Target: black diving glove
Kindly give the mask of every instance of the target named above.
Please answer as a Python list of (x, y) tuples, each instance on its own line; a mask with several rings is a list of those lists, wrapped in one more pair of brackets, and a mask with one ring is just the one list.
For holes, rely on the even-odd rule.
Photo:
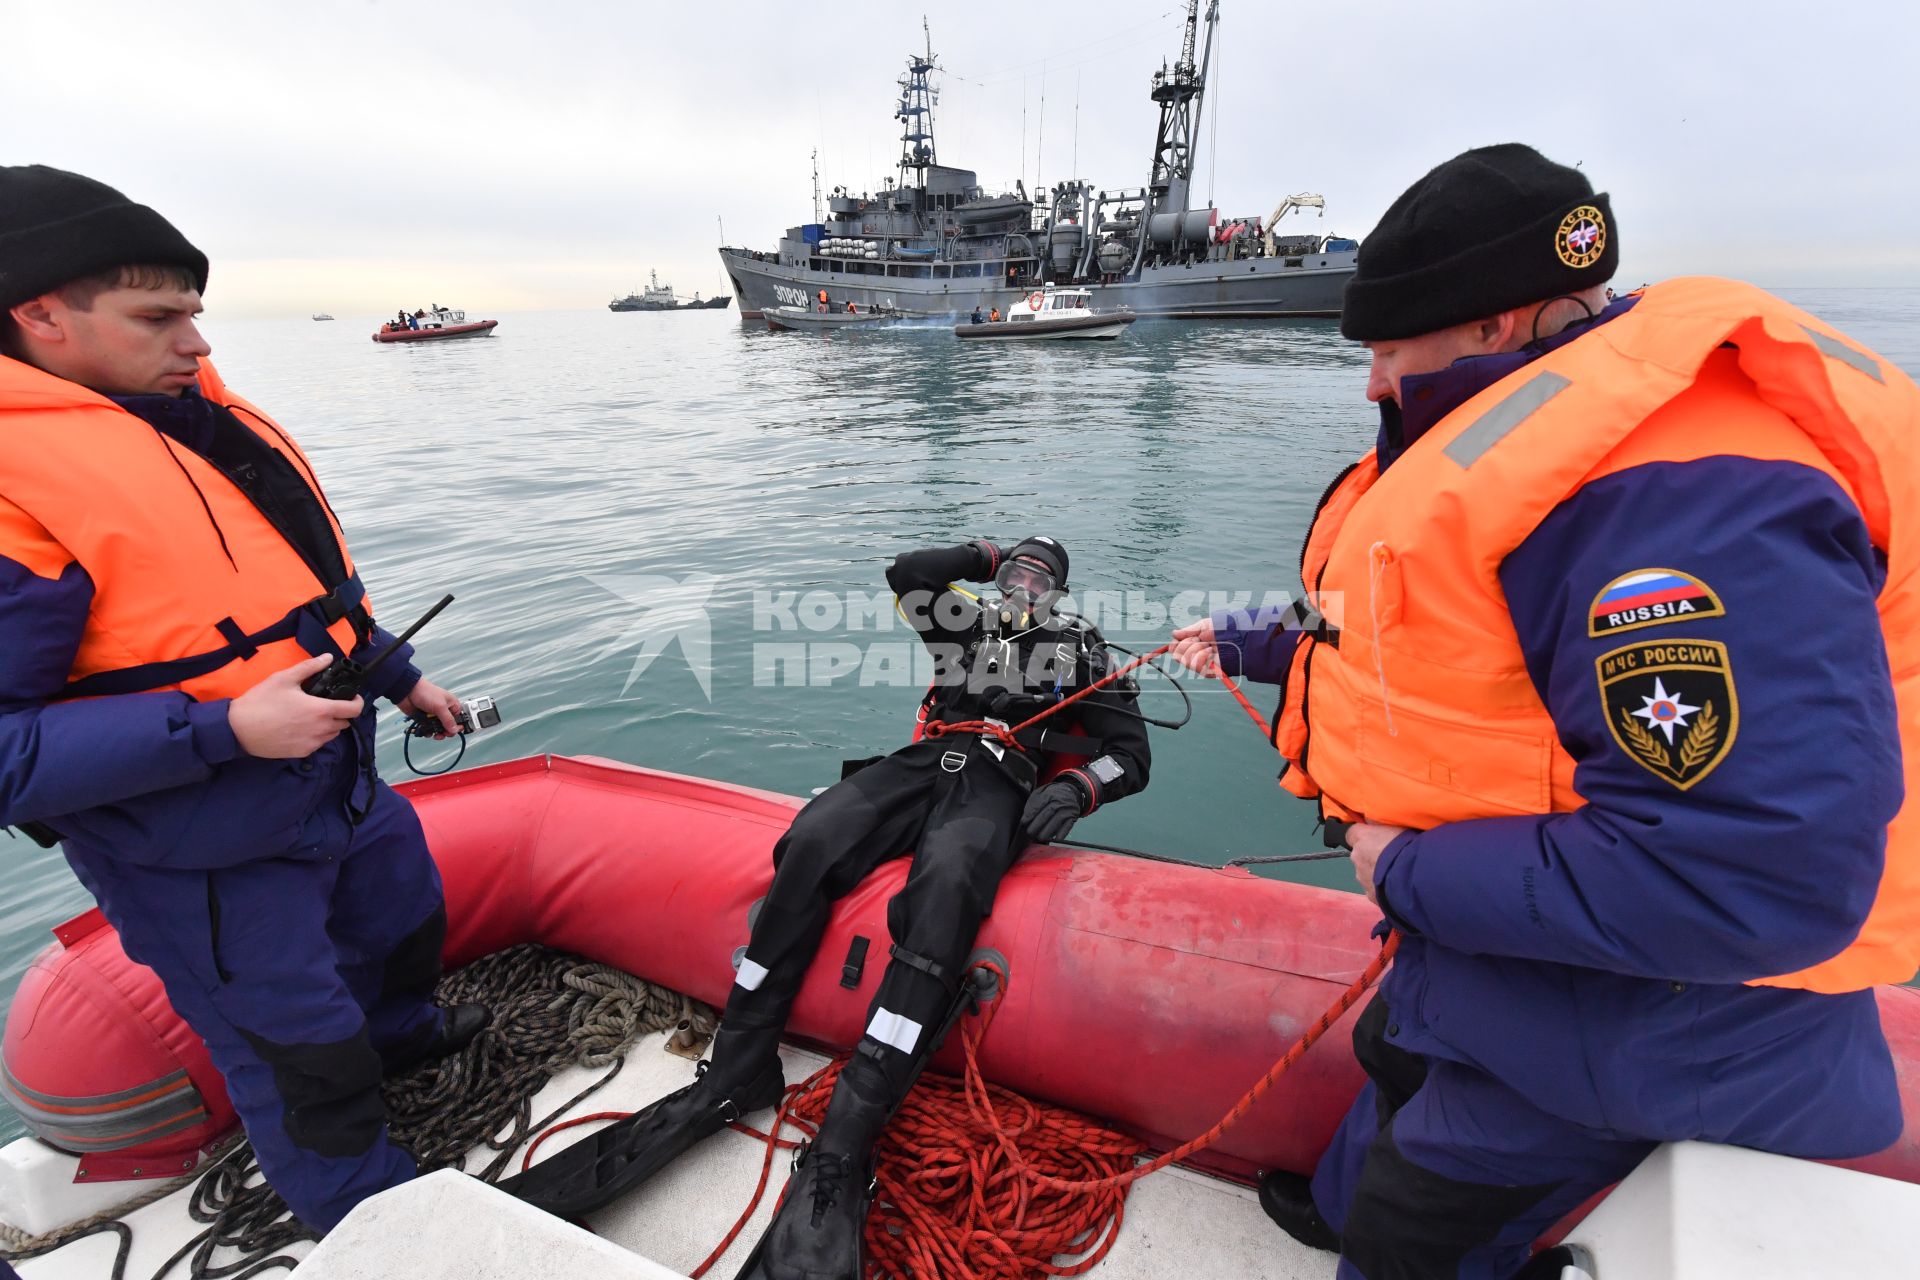
[(1078, 819), (1088, 811), (1090, 799), (1084, 783), (1071, 774), (1060, 778), (1035, 791), (1028, 799), (1022, 814), (1022, 827), (1029, 843), (1048, 843), (1065, 837)]
[(977, 558), (975, 572), (970, 580), (981, 582), (989, 582), (994, 578), (999, 566), (1005, 559), (1005, 552), (989, 539), (981, 538), (966, 544), (975, 550)]

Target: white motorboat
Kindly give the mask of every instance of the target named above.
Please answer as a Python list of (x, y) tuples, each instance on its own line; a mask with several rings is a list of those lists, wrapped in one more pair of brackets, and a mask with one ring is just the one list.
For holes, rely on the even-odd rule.
[(1118, 337), (1138, 318), (1129, 310), (1095, 311), (1089, 289), (1048, 287), (1031, 293), (1021, 302), (1015, 304), (1001, 320), (966, 321), (954, 327), (956, 338), (986, 340), (1052, 340), (1075, 339), (1111, 340)]

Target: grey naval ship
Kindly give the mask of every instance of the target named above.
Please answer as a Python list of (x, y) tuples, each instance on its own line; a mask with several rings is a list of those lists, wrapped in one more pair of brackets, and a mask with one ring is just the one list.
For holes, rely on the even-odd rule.
[(1107, 191), (1075, 178), (1029, 195), (1022, 184), (997, 195), (981, 189), (975, 171), (939, 164), (935, 142), (933, 73), (939, 69), (931, 47), (908, 58), (895, 114), (903, 126), (898, 171), (876, 196), (835, 188), (822, 212), (816, 170), (815, 221), (790, 228), (771, 253), (727, 246), (719, 251), (745, 320), (781, 306), (814, 308), (824, 290), (833, 309), (884, 307), (906, 315), (944, 316), (1024, 305), (1048, 283), (1089, 288), (1095, 309), (1128, 308), (1138, 316), (1192, 319), (1336, 317), (1359, 251), (1359, 241), (1335, 236), (1277, 234), (1286, 213), (1325, 205), (1318, 194), (1286, 196), (1268, 217), (1222, 217), (1217, 208), (1192, 206), (1197, 134), (1212, 58), (1219, 0), (1208, 2), (1201, 41), (1200, 0), (1189, 0), (1180, 59), (1152, 75), (1151, 96), (1160, 112), (1149, 177), (1145, 187)]
[(650, 285), (644, 293), (635, 292), (609, 303), (609, 310), (615, 312), (695, 310), (700, 309), (724, 309), (731, 300), (725, 295), (702, 301), (697, 290), (691, 301), (678, 300), (671, 285), (662, 285), (658, 282), (657, 271), (650, 271)]

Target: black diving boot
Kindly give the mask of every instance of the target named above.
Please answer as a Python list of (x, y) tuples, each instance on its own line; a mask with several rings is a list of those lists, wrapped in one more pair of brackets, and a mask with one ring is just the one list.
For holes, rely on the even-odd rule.
[(1336, 1253), (1341, 1249), (1341, 1238), (1321, 1216), (1313, 1199), (1310, 1177), (1286, 1171), (1274, 1171), (1262, 1177), (1258, 1190), (1259, 1201), (1265, 1213), (1295, 1240), (1311, 1248)]
[(1591, 1253), (1580, 1245), (1560, 1245), (1534, 1255), (1523, 1270), (1516, 1276), (1516, 1280), (1594, 1280), (1597, 1274)]
[(757, 1061), (745, 1059), (742, 1066), (753, 1074), (743, 1081), (723, 1067), (702, 1061), (696, 1081), (497, 1185), (523, 1201), (561, 1217), (575, 1218), (599, 1209), (632, 1190), (700, 1142), (740, 1117), (778, 1103), (785, 1089), (775, 1032)]
[(440, 1026), (435, 1034), (382, 1054), (383, 1075), (389, 1078), (400, 1076), (422, 1064), (451, 1056), (464, 1048), (492, 1023), (491, 1007), (482, 1003), (460, 1003), (444, 1009)]
[(799, 1157), (780, 1211), (739, 1274), (741, 1280), (863, 1280), (866, 1257), (864, 1231), (873, 1196), (873, 1148), (893, 1109), (881, 1081), (868, 1079), (850, 1064), (836, 1087), (818, 1137)]

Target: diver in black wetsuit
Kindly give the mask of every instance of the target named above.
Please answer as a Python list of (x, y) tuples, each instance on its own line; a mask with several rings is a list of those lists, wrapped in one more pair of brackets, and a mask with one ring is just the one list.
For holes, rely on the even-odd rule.
[[(776, 1103), (783, 1090), (778, 1041), (836, 902), (879, 865), (912, 851), (912, 870), (888, 909), (892, 956), (870, 1009), (866, 1032), (842, 1072), (819, 1133), (800, 1164), (784, 1205), (742, 1276), (779, 1280), (859, 1279), (875, 1142), (960, 1008), (966, 959), (1000, 881), (1026, 842), (1060, 840), (1079, 817), (1145, 787), (1151, 756), (1132, 680), (1123, 678), (1018, 735), (1019, 749), (973, 733), (928, 737), (860, 766), (801, 810), (773, 853), (776, 872), (741, 962), (711, 1053), (697, 1081), (501, 1186), (555, 1213), (577, 1217), (614, 1199), (738, 1116)], [(936, 681), (925, 701), (926, 718), (948, 724), (991, 718), (1014, 726), (1107, 675), (1113, 663), (1097, 630), (1051, 609), (1067, 584), (1067, 551), (1050, 538), (1033, 537), (1004, 552), (988, 540), (899, 555), (887, 573), (906, 616), (936, 657)], [(993, 581), (1001, 598), (981, 602), (948, 586), (954, 580)]]

